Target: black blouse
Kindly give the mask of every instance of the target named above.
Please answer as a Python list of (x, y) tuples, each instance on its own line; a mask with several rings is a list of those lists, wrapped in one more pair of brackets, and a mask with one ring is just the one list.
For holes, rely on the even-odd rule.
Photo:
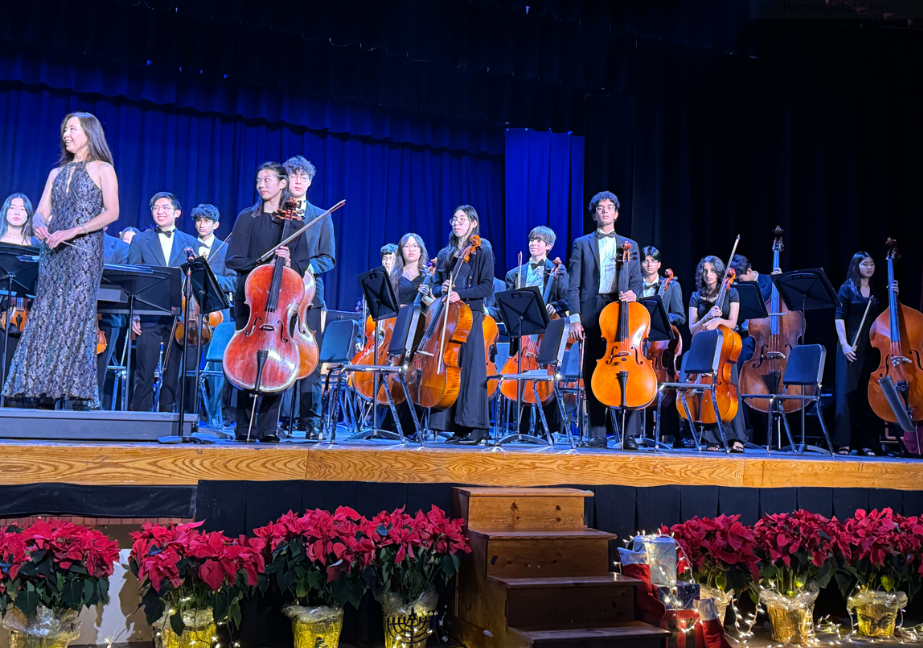
[[(715, 301), (703, 299), (698, 291), (692, 293), (689, 304), (689, 308), (696, 310), (699, 322), (715, 305)], [(730, 288), (725, 295), (722, 307), (722, 312), (721, 317), (728, 320), (730, 313), (730, 305), (733, 303), (739, 303), (739, 294), (735, 288)]]
[(855, 288), (851, 281), (846, 281), (840, 288), (838, 292), (839, 304), (835, 312), (835, 319), (845, 320), (845, 327), (848, 341), (852, 341), (856, 336), (856, 332), (871, 299), (871, 306), (863, 327), (864, 333), (858, 337), (864, 343), (868, 337), (868, 332), (872, 323), (885, 308), (879, 307), (879, 301), (871, 291), (869, 298), (864, 297), (860, 291)]
[(397, 296), (400, 305), (412, 305), (419, 293), (418, 289), (424, 279), (424, 275), (420, 275), (411, 281), (402, 275), (398, 281), (398, 292)]
[[(475, 311), (483, 311), (484, 300), (493, 293), (494, 271), (494, 263), (492, 250), (488, 241), (483, 238), (481, 248), (472, 252), (468, 262), (459, 270), (455, 280), (455, 290), (461, 299)], [(435, 274), (433, 288), (433, 295), (437, 297), (441, 296), (443, 284), (455, 270), (458, 260), (454, 255), (455, 251), (445, 249), (439, 253), (439, 259)]]

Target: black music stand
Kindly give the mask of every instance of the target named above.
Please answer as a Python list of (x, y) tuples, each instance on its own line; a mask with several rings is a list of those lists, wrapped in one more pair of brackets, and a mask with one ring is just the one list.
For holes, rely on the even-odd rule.
[(738, 282), (736, 286), (739, 297), (739, 306), (738, 321), (767, 318), (771, 315), (767, 311), (758, 282)]
[[(165, 267), (105, 265), (103, 271), (100, 291), (112, 292), (118, 291), (118, 298), (114, 305), (98, 305), (97, 313), (128, 314), (128, 324), (126, 332), (125, 344), (130, 345), (132, 320), (135, 315), (164, 316), (177, 316), (181, 314), (181, 280), (182, 274), (179, 268)], [(127, 410), (129, 406), (129, 385), (131, 381), (131, 354), (129, 350), (126, 354), (126, 378), (123, 388), (122, 406)]]
[[(494, 294), (497, 311), (508, 332), (511, 341), (515, 338), (519, 346), (517, 374), (522, 375), (522, 338), (531, 335), (543, 334), (551, 321), (541, 292), (537, 285)], [(542, 444), (547, 441), (530, 434), (522, 434), (521, 429), (523, 380), (517, 380), (517, 408), (516, 433), (507, 435), (496, 442), (498, 446), (515, 441)], [(548, 446), (554, 445), (549, 432)]]
[[(183, 314), (184, 322), (188, 322), (188, 312), (191, 307), (193, 295), (199, 305), (198, 328), (199, 333), (195, 347), (196, 366), (195, 371), (195, 385), (199, 384), (202, 357), (202, 334), (205, 316), (211, 313), (228, 309), (230, 304), (205, 257), (199, 257), (180, 266), (180, 270), (187, 275), (186, 290), (187, 312)], [(218, 435), (198, 432), (199, 390), (195, 388), (193, 413), (194, 418), (189, 438), (184, 435), (184, 427), (180, 425), (180, 434), (165, 436), (158, 439), (158, 443), (169, 443), (198, 442), (213, 443), (218, 439)], [(181, 422), (183, 419), (185, 406), (187, 375), (186, 361), (188, 351), (184, 346), (180, 362), (179, 374), (181, 379), (178, 407)]]
[[(651, 321), (651, 328), (647, 341), (652, 342), (674, 341), (676, 337), (660, 295), (653, 295), (649, 297), (641, 297), (637, 301), (648, 310)], [(650, 446), (656, 449), (661, 446), (668, 448), (667, 444), (661, 442), (657, 439), (649, 439), (645, 437), (647, 408), (642, 409), (641, 435), (637, 440), (639, 445)], [(623, 422), (622, 428), (626, 427)]]
[[(379, 338), (380, 322), (397, 317), (400, 307), (387, 271), (381, 266), (357, 275), (359, 280), (371, 318), (375, 323), (376, 330), (373, 335), (375, 364), (379, 361)], [(360, 439), (380, 438), (394, 440), (401, 439), (400, 435), (393, 432), (379, 429), (377, 401), (381, 377), (377, 370), (373, 376), (372, 419), (372, 426), (370, 430), (358, 431), (350, 439)]]
[[(39, 265), (35, 256), (28, 253), (38, 251), (34, 248), (19, 246), (0, 244), (0, 285), (5, 285), (7, 297), (10, 301), (6, 307), (11, 307), (14, 295), (20, 294), (25, 295), (34, 294)], [(0, 367), (0, 407), (5, 406), (5, 397), (1, 394), (7, 378), (6, 372), (8, 353), (9, 331), (11, 322), (8, 321), (3, 333), (2, 367)]]

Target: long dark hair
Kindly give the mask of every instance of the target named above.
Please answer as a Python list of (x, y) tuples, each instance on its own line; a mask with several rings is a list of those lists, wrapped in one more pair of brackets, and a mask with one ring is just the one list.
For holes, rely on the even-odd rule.
[(858, 251), (852, 257), (848, 266), (846, 283), (851, 285), (851, 286), (856, 292), (860, 292), (861, 282), (861, 275), (859, 267), (865, 258), (871, 258), (870, 254), (864, 251)]
[[(455, 253), (458, 247), (459, 239), (452, 230), (448, 245), (439, 252), (437, 259), (437, 267), (444, 268), (448, 266), (448, 261)], [(466, 204), (457, 207), (452, 211), (453, 216), (458, 211), (463, 211), (470, 221), (474, 221), (476, 225), (469, 234), (469, 238), (475, 235), (480, 235), (480, 220), (474, 207)]]
[(720, 290), (719, 286), (725, 271), (725, 266), (722, 260), (715, 256), (710, 255), (702, 258), (696, 268), (695, 275), (695, 284), (700, 296), (704, 298), (711, 296), (707, 285), (704, 278), (705, 274), (705, 264), (711, 264), (717, 276), (716, 290)]
[(390, 276), (393, 287), (397, 289), (401, 277), (403, 273), (404, 263), (403, 250), (405, 246), (410, 240), (414, 240), (422, 250), (418, 262), (418, 268), (421, 276), (425, 276), (426, 266), (429, 261), (428, 252), (425, 244), (420, 236), (414, 233), (406, 233), (400, 240), (397, 246), (397, 251), (395, 257), (395, 262)]
[(64, 145), (63, 133), (69, 119), (76, 117), (88, 139), (88, 152), (87, 161), (101, 161), (113, 165), (113, 158), (107, 143), (103, 129), (100, 122), (93, 114), (85, 112), (74, 112), (67, 115), (62, 122), (60, 130), (60, 135), (62, 154), (59, 160), (59, 166), (63, 166), (73, 161), (76, 155), (67, 151)]
[(21, 193), (13, 193), (3, 203), (0, 213), (0, 238), (6, 235), (9, 228), (9, 224), (7, 216), (12, 204), (12, 201), (17, 198), (22, 199), (27, 215), (27, 219), (23, 226), (22, 232), (22, 236), (25, 241), (30, 241), (33, 235), (33, 229), (32, 225), (34, 212), (31, 202), (27, 196)]
[[(279, 204), (280, 209), (291, 196), (289, 189), (289, 177), (285, 166), (277, 162), (269, 161), (262, 164), (256, 171), (254, 177), (256, 182), (259, 173), (264, 170), (270, 170), (277, 176), (278, 180), (286, 180), (286, 185), (282, 191)], [(263, 210), (263, 200), (258, 194), (256, 202), (253, 206), (251, 216), (255, 218), (261, 214)]]

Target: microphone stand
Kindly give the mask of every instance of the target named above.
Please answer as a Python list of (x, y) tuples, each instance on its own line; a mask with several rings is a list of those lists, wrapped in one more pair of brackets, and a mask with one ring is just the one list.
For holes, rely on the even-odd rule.
[[(190, 248), (185, 248), (184, 253), (188, 261), (186, 271), (184, 294), (185, 298), (185, 308), (182, 316), (185, 324), (184, 331), (187, 336), (181, 352), (179, 372), (180, 379), (178, 403), (178, 430), (175, 438), (163, 437), (158, 440), (163, 443), (174, 442), (187, 443), (196, 440), (185, 435), (185, 410), (186, 374), (186, 364), (188, 340), (189, 316), (193, 298), (191, 276), (192, 269), (191, 262), (195, 260), (195, 252)], [(196, 417), (198, 417), (198, 412), (193, 412)], [(167, 366), (163, 370), (167, 372)]]

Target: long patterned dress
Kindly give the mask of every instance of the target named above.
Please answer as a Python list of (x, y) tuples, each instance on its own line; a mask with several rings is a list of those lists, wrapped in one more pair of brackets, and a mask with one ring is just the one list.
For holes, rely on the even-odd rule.
[[(53, 250), (42, 244), (36, 294), (30, 314), (18, 346), (3, 392), (6, 397), (63, 398), (86, 400), (91, 407), (99, 407), (96, 355), (96, 302), (103, 269), (104, 236), (102, 230), (79, 236), (69, 241), (75, 248), (62, 244)], [(90, 177), (83, 162), (72, 162), (61, 169), (52, 184), (50, 233), (75, 227), (86, 223), (103, 211), (102, 193)]]

